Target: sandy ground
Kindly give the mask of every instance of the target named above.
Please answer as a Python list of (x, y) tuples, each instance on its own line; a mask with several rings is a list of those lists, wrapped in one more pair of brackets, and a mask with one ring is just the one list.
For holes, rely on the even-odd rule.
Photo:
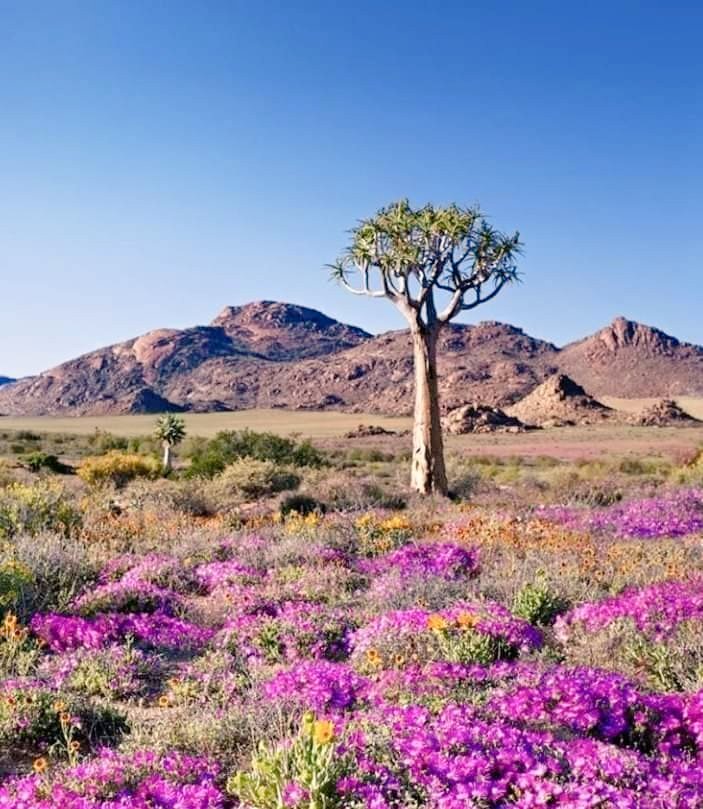
[[(674, 428), (634, 427), (619, 425), (556, 428), (519, 434), (501, 434), (446, 436), (447, 450), (461, 454), (504, 457), (515, 456), (531, 457), (548, 456), (567, 460), (584, 459), (610, 455), (657, 456), (683, 457), (703, 446), (703, 423), (699, 426)], [(219, 431), (248, 428), (310, 437), (322, 446), (375, 448), (391, 453), (410, 449), (410, 418), (390, 418), (361, 414), (348, 414), (333, 412), (293, 412), (278, 410), (250, 410), (232, 413), (188, 414), (184, 416), (190, 435), (212, 436)], [(154, 415), (136, 416), (54, 418), (26, 418), (0, 417), (0, 431), (25, 429), (41, 432), (89, 434), (98, 429), (126, 436), (144, 435), (153, 432)], [(344, 434), (362, 423), (378, 425), (401, 434), (360, 439), (344, 439)], [(693, 410), (697, 410), (703, 400), (695, 400)]]

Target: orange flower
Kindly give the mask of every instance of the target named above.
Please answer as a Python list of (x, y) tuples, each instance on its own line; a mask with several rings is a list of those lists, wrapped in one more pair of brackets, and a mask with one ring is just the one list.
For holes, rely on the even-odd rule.
[(428, 627), (431, 631), (438, 632), (443, 630), (447, 628), (448, 624), (446, 619), (440, 614), (433, 614), (428, 617), (427, 622)]
[(65, 712), (67, 705), (63, 700), (56, 700), (53, 705), (53, 710), (58, 713)]
[(48, 767), (48, 760), (44, 757), (40, 757), (35, 759), (33, 763), (33, 768), (34, 772), (40, 774), (46, 771)]
[(334, 738), (334, 726), (332, 722), (328, 720), (317, 720), (313, 726), (313, 738), (316, 743), (322, 745), (329, 744)]
[(462, 612), (457, 616), (456, 621), (458, 627), (466, 630), (474, 628), (477, 624), (479, 619), (474, 615), (470, 613), (466, 612)]
[(366, 651), (366, 658), (368, 663), (373, 666), (377, 666), (381, 664), (381, 657), (379, 653), (376, 649), (373, 648)]
[(169, 707), (170, 703), (170, 699), (168, 695), (163, 695), (159, 698), (158, 703), (161, 708), (165, 708)]

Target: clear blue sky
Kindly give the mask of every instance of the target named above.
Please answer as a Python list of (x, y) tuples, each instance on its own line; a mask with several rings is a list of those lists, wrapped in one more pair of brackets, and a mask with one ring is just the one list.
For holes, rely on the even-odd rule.
[(474, 313), (478, 319), (504, 319), (560, 344), (595, 330), (620, 313), (659, 326), (681, 338), (703, 343), (703, 5), (692, 2), (401, 2), (180, 2), (176, 0), (0, 0), (0, 374), (30, 374), (91, 349), (159, 327), (208, 323), (223, 306), (265, 298), (301, 302), (374, 331), (403, 326), (390, 303), (351, 297), (328, 282), (322, 266), (336, 257), (353, 222), (395, 198), (407, 196), (414, 202), (480, 202), (500, 229), (521, 229), (525, 243), (524, 284)]

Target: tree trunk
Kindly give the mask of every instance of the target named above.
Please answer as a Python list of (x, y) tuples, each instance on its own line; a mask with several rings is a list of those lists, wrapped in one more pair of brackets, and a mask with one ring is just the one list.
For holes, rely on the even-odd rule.
[(163, 444), (163, 467), (166, 472), (170, 472), (172, 468), (172, 464), (171, 445), (166, 440)]
[(444, 461), (444, 453), (439, 405), (439, 398), (436, 361), (438, 329), (416, 328), (412, 330), (414, 352), (415, 394), (411, 488), (423, 494), (437, 493), (446, 496), (448, 487)]

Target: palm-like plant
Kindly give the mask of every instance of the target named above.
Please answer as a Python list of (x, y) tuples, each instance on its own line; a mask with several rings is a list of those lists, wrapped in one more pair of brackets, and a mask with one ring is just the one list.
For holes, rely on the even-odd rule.
[(172, 448), (184, 440), (186, 433), (185, 421), (180, 417), (172, 413), (168, 413), (161, 416), (157, 419), (154, 436), (161, 442), (163, 449), (163, 466), (165, 471), (170, 471), (172, 467)]

